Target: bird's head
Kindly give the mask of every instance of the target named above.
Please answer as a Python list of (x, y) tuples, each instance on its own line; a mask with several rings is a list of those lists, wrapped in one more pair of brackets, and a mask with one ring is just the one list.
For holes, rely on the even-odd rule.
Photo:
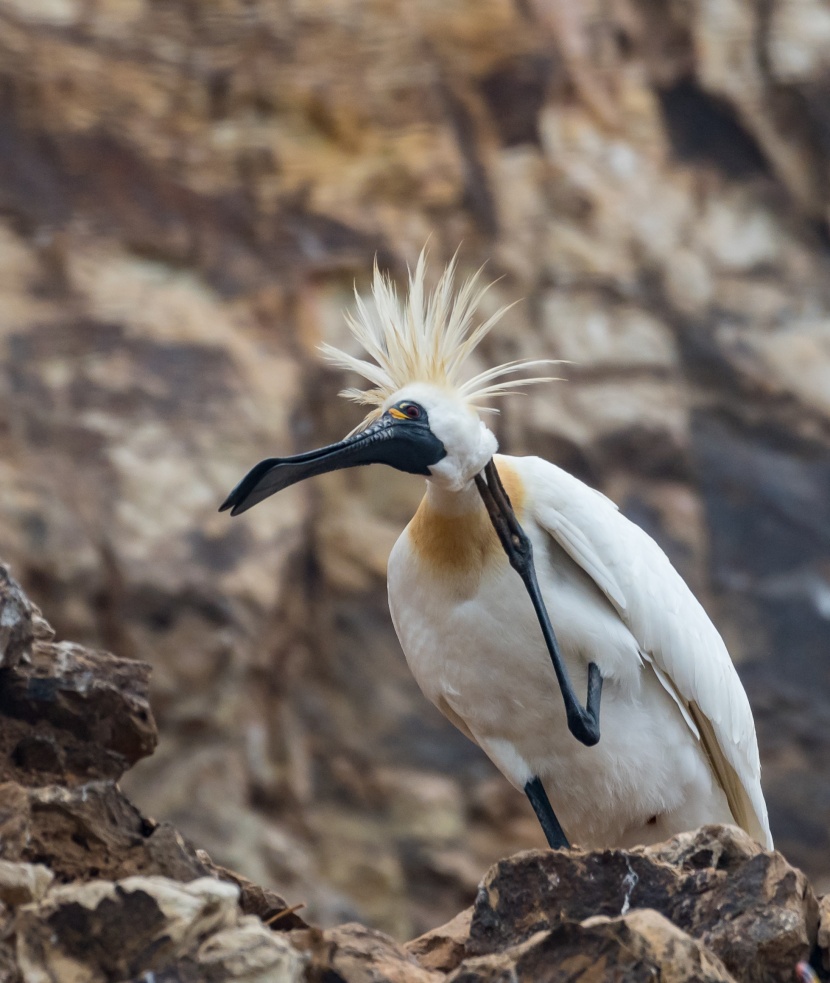
[(453, 289), (455, 259), (448, 265), (432, 294), (425, 291), (425, 255), (423, 251), (410, 281), (407, 302), (400, 303), (393, 282), (375, 268), (372, 308), (357, 295), (357, 313), (348, 319), (354, 335), (374, 361), (367, 361), (325, 345), (321, 348), (326, 358), (340, 366), (360, 373), (375, 386), (369, 390), (348, 389), (341, 395), (374, 407), (360, 427), (336, 444), (286, 458), (271, 458), (257, 464), (229, 495), (221, 508), (237, 515), (278, 491), (308, 477), (343, 468), (376, 463), (386, 464), (405, 472), (422, 475), (454, 492), (466, 487), (482, 470), (498, 448), (496, 438), (480, 418), (481, 405), (517, 386), (549, 380), (545, 377), (501, 382), (505, 376), (549, 360), (521, 360), (489, 369), (464, 382), (459, 371), (471, 353), (505, 311), (501, 310), (473, 328), (474, 313), (486, 288), (478, 288), (479, 273), (469, 279), (456, 294)]
[[(436, 453), (427, 463), (427, 470), (419, 472), (450, 490), (456, 491), (466, 486), (481, 471), (497, 450), (498, 444), (495, 436), (480, 418), (476, 409), (453, 392), (429, 383), (416, 382), (404, 387), (386, 400), (382, 408), (381, 421), (392, 418), (398, 427), (393, 433), (409, 439), (409, 433), (418, 434), (424, 448), (431, 447)], [(404, 464), (407, 455), (403, 452)]]

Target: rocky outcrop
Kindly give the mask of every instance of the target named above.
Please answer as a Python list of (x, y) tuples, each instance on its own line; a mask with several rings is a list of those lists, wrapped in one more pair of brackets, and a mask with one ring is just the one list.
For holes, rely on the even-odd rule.
[(23, 981), (52, 980), (70, 983), (107, 983), (114, 980), (146, 979), (148, 974), (160, 974), (163, 979), (217, 983), (228, 980), (302, 980), (304, 957), (279, 934), (271, 931), (256, 917), (239, 915), (239, 890), (233, 885), (206, 877), (183, 884), (153, 876), (128, 878), (113, 882), (94, 881), (82, 886), (69, 885), (53, 888), (40, 901), (20, 907), (14, 925), (18, 966)]
[(55, 781), (71, 786), (97, 779), (117, 779), (135, 762), (153, 752), (158, 737), (147, 699), (150, 665), (128, 661), (72, 644), (39, 640), (31, 647), (26, 663), (2, 671), (0, 707), (8, 722), (0, 780), (17, 780), (25, 784)]
[[(502, 860), (485, 873), (472, 908), (404, 946), (377, 930), (353, 922), (324, 930), (306, 923), (281, 896), (217, 865), (169, 824), (145, 818), (118, 788), (110, 772), (117, 760), (125, 767), (154, 748), (156, 732), (146, 699), (147, 666), (52, 640), (52, 631), (1, 566), (0, 623), (9, 627), (10, 667), (0, 670), (0, 765), (15, 777), (0, 784), (0, 983), (144, 983), (153, 979), (170, 983), (446, 983), (495, 983), (499, 981), (665, 979), (680, 983), (774, 983), (792, 978), (797, 965), (808, 960), (822, 973), (828, 956), (827, 899), (817, 899), (805, 876), (777, 853), (768, 853), (734, 827), (707, 827), (656, 846), (628, 851), (528, 851)], [(33, 733), (65, 753), (58, 770), (52, 757), (17, 753)]]
[(5, 665), (0, 670), (0, 832), (0, 981), (129, 981), (157, 969), (183, 981), (302, 979), (304, 956), (266, 926), (277, 921), (285, 931), (306, 925), (278, 895), (214, 864), (206, 854), (196, 850), (168, 823), (158, 823), (141, 815), (114, 782), (125, 770), (156, 747), (157, 732), (146, 696), (150, 666), (52, 639), (54, 632), (11, 577), (0, 564), (0, 622), (6, 630), (4, 644)]
[[(788, 865), (781, 855), (764, 853), (758, 845), (733, 828), (706, 827), (696, 833), (685, 834), (659, 846), (631, 852), (610, 851), (579, 855), (571, 853), (525, 854), (502, 862), (485, 877), (473, 912), (468, 949), (474, 953), (492, 954), (511, 944), (522, 943), (541, 930), (554, 932), (575, 921), (594, 929), (598, 915), (602, 917), (604, 937), (619, 937), (619, 918), (636, 909), (653, 910), (702, 944), (736, 979), (773, 982), (785, 979), (797, 963), (814, 949), (818, 924), (818, 902), (804, 875)], [(628, 927), (635, 937), (653, 938), (658, 921), (637, 921)], [(650, 942), (643, 951), (654, 956)]]
[[(294, 928), (278, 915), (267, 920), (240, 912), (238, 886), (211, 876), (181, 882), (157, 875), (55, 885), (47, 866), (21, 863), (0, 863), (0, 895), (7, 909), (5, 945), (0, 947), (8, 981), (70, 983), (147, 979), (147, 973), (168, 981), (308, 981), (328, 979), (398, 983), (571, 980), (584, 973), (598, 982), (650, 978), (727, 983), (776, 983), (793, 978), (796, 964), (812, 955), (819, 966), (817, 901), (802, 876), (776, 855), (763, 855), (749, 841), (727, 828), (709, 828), (696, 836), (662, 846), (660, 861), (636, 851), (620, 855), (529, 852), (499, 863), (485, 877), (473, 915), (402, 947), (384, 934), (353, 923), (334, 929)], [(761, 899), (751, 889), (757, 882), (732, 878), (730, 860), (719, 870), (717, 857), (736, 852), (764, 858), (768, 873)], [(694, 849), (693, 871), (686, 866), (690, 842)]]

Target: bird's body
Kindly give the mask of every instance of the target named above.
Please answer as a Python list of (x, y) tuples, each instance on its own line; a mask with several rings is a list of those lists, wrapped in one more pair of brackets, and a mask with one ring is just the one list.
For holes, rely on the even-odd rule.
[[(344, 395), (375, 407), (362, 426), (337, 444), (289, 457), (268, 459), (253, 467), (221, 506), (237, 514), (292, 483), (339, 468), (379, 462), (427, 478), (427, 495), (391, 554), (388, 574), (390, 609), (405, 656), (423, 692), (452, 722), (480, 745), (504, 775), (528, 796), (551, 846), (612, 847), (652, 842), (705, 823), (733, 822), (771, 847), (753, 719), (748, 700), (717, 630), (660, 548), (606, 498), (552, 464), (537, 458), (497, 457), (497, 439), (478, 416), (480, 405), (514, 387), (549, 379), (500, 380), (539, 362), (512, 361), (464, 381), (461, 368), (502, 312), (473, 328), (474, 313), (481, 296), (474, 277), (453, 295), (453, 260), (430, 295), (426, 290), (423, 252), (402, 305), (391, 281), (375, 270), (372, 310), (360, 299), (350, 327), (373, 361), (325, 347), (332, 361), (371, 380), (371, 390), (348, 390)], [(576, 694), (588, 692), (584, 707)]]
[[(419, 510), (391, 552), (388, 575), (390, 610), (406, 659), (423, 692), (452, 722), (480, 745), (509, 781), (521, 790), (532, 776), (541, 778), (569, 839), (587, 847), (627, 846), (659, 841), (674, 833), (712, 822), (738, 823), (765, 843), (770, 843), (751, 713), (744, 692), (717, 630), (662, 552), (645, 533), (622, 516), (610, 501), (552, 464), (536, 458), (498, 457), (497, 467), (524, 529), (531, 538), (540, 586), (577, 693), (585, 691), (588, 662), (595, 661), (603, 675), (602, 740), (594, 747), (585, 747), (570, 736), (554, 672), (530, 600), (503, 553), (477, 491), (447, 492), (431, 484)], [(709, 747), (696, 716), (710, 720), (716, 743)], [(683, 663), (685, 688), (670, 676), (671, 665)], [(730, 797), (719, 782), (718, 768), (726, 775)], [(606, 586), (604, 592), (587, 568)]]

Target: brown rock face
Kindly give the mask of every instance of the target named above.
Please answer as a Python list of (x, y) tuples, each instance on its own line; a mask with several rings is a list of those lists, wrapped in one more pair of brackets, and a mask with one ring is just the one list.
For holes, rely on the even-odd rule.
[(11, 860), (46, 864), (63, 881), (86, 880), (93, 876), (117, 879), (139, 873), (158, 873), (185, 880), (204, 875), (209, 872), (171, 826), (160, 826), (145, 819), (112, 783), (91, 782), (80, 788), (53, 786), (26, 788), (10, 783), (0, 785), (0, 832), (3, 844), (3, 856)]
[(2, 671), (0, 709), (7, 719), (0, 778), (41, 784), (52, 779), (66, 785), (82, 784), (98, 778), (118, 779), (133, 763), (153, 752), (158, 736), (147, 699), (150, 665), (116, 658), (108, 653), (92, 651), (70, 643), (39, 642), (32, 646), (27, 664)]
[(43, 784), (53, 781), (67, 786), (84, 784), (95, 779), (118, 779), (133, 763), (153, 752), (157, 741), (157, 730), (147, 698), (151, 666), (67, 643), (51, 642), (53, 632), (10, 575), (8, 568), (0, 564), (0, 710), (4, 723), (0, 737), (0, 782), (7, 780), (28, 784)]
[[(0, 782), (0, 981), (33, 983), (45, 979), (67, 983), (143, 978), (157, 971), (170, 982), (302, 980), (305, 957), (265, 923), (287, 930), (306, 924), (275, 894), (213, 864), (204, 852), (197, 853), (171, 825), (144, 818), (111, 779), (155, 747), (156, 731), (146, 698), (149, 666), (71, 644), (43, 641), (53, 633), (5, 569), (0, 565), (0, 624), (8, 627), (5, 652), (12, 656), (0, 673), (0, 747), (7, 749), (2, 772), (19, 780)], [(60, 751), (60, 760), (20, 751), (37, 743)]]
[[(500, 856), (543, 844), (528, 806), (508, 788), (493, 793), (494, 770), (422, 699), (403, 662), (385, 606), (385, 558), (422, 492), (420, 480), (383, 471), (327, 476), (232, 521), (215, 510), (235, 481), (261, 457), (302, 450), (344, 435), (360, 415), (335, 395), (348, 381), (323, 367), (314, 351), (321, 339), (343, 344), (353, 281), (364, 288), (374, 256), (401, 279), (429, 235), (436, 266), (459, 246), (465, 273), (484, 262), (496, 285), (487, 311), (520, 300), (481, 352), (481, 365), (523, 356), (569, 360), (565, 382), (508, 402), (493, 424), (505, 452), (542, 454), (604, 491), (663, 545), (725, 634), (755, 707), (773, 835), (781, 851), (819, 882), (830, 877), (830, 661), (826, 658), (830, 581), (830, 210), (830, 30), (823, 0), (441, 0), (323, 0), (287, 2), (163, 0), (0, 0), (0, 550), (30, 595), (46, 606), (62, 638), (149, 664), (163, 746), (123, 779), (144, 812), (170, 822), (227, 866), (299, 898), (324, 925), (360, 917), (401, 939), (422, 933), (472, 903), (480, 875)], [(76, 675), (54, 682), (59, 720), (27, 723), (39, 685), (33, 668), (0, 757), (15, 782), (113, 778), (149, 744), (131, 696), (98, 751), (83, 726), (87, 703)], [(0, 666), (17, 663), (27, 618), (7, 608), (10, 624), (0, 624)]]

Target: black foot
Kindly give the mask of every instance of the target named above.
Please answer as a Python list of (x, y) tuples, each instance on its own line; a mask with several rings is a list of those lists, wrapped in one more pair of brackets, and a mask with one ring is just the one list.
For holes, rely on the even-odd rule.
[(542, 783), (538, 777), (534, 777), (525, 786), (524, 790), (536, 814), (547, 840), (549, 846), (553, 849), (568, 849), (570, 845), (554, 812)]

